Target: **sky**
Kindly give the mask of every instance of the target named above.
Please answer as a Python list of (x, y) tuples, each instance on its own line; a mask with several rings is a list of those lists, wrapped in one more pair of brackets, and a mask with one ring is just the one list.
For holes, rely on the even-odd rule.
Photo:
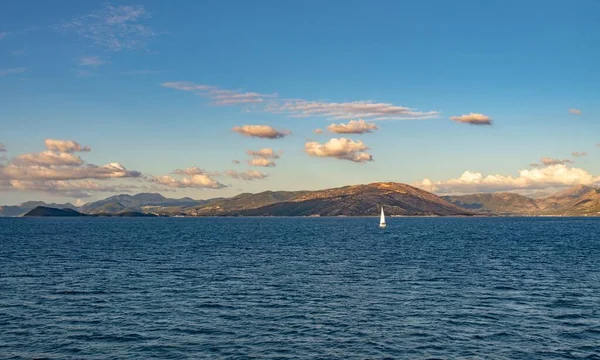
[(158, 192), (169, 197), (210, 198), (270, 190), (310, 190), (381, 181), (403, 182), (440, 194), (509, 191), (530, 192), (576, 185), (600, 185), (600, 19), (600, 0), (567, 1), (239, 1), (27, 1), (4, 0), (0, 5), (0, 204), (16, 204), (27, 200), (84, 203), (119, 193)]

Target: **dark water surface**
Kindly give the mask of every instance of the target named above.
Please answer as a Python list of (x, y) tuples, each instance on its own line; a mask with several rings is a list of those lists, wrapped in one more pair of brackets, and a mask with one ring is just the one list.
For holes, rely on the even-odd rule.
[(284, 359), (288, 358), (325, 359), (436, 358), (535, 359), (600, 358), (600, 219), (528, 218), (391, 218), (385, 231), (377, 228), (378, 218), (140, 218), (84, 218), (62, 219), (0, 218), (0, 358), (46, 358), (50, 359), (125, 358)]

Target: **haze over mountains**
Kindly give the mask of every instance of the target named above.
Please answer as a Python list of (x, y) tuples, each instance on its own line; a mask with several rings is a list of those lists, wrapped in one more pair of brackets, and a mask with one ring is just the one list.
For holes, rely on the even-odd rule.
[(231, 198), (218, 198), (206, 200), (196, 200), (189, 198), (174, 199), (153, 193), (142, 193), (134, 195), (118, 195), (77, 207), (72, 204), (50, 204), (32, 201), (15, 206), (0, 206), (0, 216), (21, 216), (38, 207), (75, 210), (85, 214), (108, 215), (126, 214), (135, 212), (165, 215), (206, 216), (362, 216), (377, 215), (380, 204), (384, 206), (387, 215), (410, 216), (502, 215), (509, 216), (516, 215), (539, 216), (545, 215), (564, 216), (600, 216), (600, 189), (586, 186), (578, 186), (561, 191), (545, 197), (533, 198), (513, 193), (486, 193), (452, 196), (439, 196), (403, 183), (370, 183), (372, 184), (350, 186), (314, 191), (268, 191), (255, 194), (244, 193)]

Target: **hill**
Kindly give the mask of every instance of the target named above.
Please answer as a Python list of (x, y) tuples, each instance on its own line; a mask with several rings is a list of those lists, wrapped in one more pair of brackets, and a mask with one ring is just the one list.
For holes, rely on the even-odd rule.
[(80, 212), (91, 213), (107, 213), (116, 214), (124, 211), (149, 212), (160, 210), (164, 208), (175, 208), (182, 209), (203, 204), (209, 200), (195, 200), (188, 197), (177, 199), (167, 198), (160, 194), (156, 193), (141, 193), (134, 195), (128, 195), (124, 194), (112, 196), (108, 198), (99, 201), (88, 203), (79, 208)]
[(526, 215), (539, 216), (544, 215), (567, 216), (600, 216), (600, 189), (583, 185), (579, 185), (545, 197), (537, 198), (531, 198), (511, 193), (491, 193), (454, 196), (446, 196), (442, 197), (455, 205), (466, 208), (479, 213), (492, 213), (502, 215)]
[(33, 209), (22, 216), (29, 217), (71, 217), (88, 216), (87, 214), (83, 214), (77, 211), (71, 209), (65, 208), (61, 209), (53, 208), (42, 206), (38, 206)]
[(21, 216), (25, 214), (38, 206), (41, 206), (53, 208), (57, 208), (61, 209), (66, 208), (76, 210), (77, 208), (76, 206), (70, 203), (61, 204), (51, 203), (46, 203), (42, 201), (28, 201), (18, 205), (10, 206), (0, 206), (0, 217), (10, 217)]
[(189, 209), (187, 215), (206, 216), (357, 216), (374, 216), (378, 214), (380, 205), (384, 205), (387, 215), (472, 215), (473, 213), (450, 203), (436, 195), (408, 185), (399, 183), (371, 183), (373, 184), (351, 186), (315, 191), (281, 192), (266, 192), (255, 194), (243, 194), (233, 198), (209, 203), (200, 207)]

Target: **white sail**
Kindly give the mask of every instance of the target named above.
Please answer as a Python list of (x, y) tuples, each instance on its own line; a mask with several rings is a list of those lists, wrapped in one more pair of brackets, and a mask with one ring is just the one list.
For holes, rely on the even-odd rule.
[(382, 205), (381, 209), (380, 222), (379, 226), (381, 227), (385, 227), (386, 225), (384, 212), (383, 207)]

